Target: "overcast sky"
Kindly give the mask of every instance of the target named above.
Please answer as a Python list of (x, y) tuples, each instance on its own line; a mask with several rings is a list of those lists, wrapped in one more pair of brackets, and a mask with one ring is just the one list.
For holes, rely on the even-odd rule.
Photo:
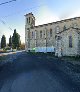
[[(7, 39), (7, 43), (8, 41), (8, 39), (10, 35), (12, 35), (14, 29), (16, 29), (18, 33), (19, 33), (21, 37), (21, 41), (24, 42), (25, 42), (24, 37), (25, 39), (25, 19), (24, 15), (27, 13), (32, 12), (36, 18), (36, 25), (44, 24), (45, 23), (52, 22), (63, 19), (69, 18), (76, 17), (80, 16), (80, 0), (15, 0), (17, 1), (13, 1), (13, 2), (2, 5), (0, 5), (0, 39), (2, 35), (5, 34)], [(7, 1), (11, 1), (9, 0), (0, 0), (0, 3), (3, 3)]]

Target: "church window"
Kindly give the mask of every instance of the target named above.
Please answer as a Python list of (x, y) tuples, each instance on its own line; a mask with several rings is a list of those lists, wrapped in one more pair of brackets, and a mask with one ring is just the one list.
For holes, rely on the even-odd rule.
[(52, 37), (52, 29), (50, 29), (50, 37)]
[(72, 48), (72, 36), (69, 36), (69, 47)]
[(28, 22), (28, 17), (27, 19), (27, 24)]
[(40, 38), (42, 38), (42, 31), (40, 31)]
[(30, 22), (30, 16), (29, 18), (29, 24)]

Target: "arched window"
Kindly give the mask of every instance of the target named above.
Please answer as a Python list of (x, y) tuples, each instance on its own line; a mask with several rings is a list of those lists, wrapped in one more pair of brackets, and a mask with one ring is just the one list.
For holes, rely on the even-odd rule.
[(30, 22), (30, 16), (29, 18), (29, 24)]
[(72, 36), (69, 36), (69, 47), (72, 48)]
[(40, 38), (42, 38), (42, 29), (40, 32)]
[(50, 29), (50, 37), (52, 37), (52, 29)]

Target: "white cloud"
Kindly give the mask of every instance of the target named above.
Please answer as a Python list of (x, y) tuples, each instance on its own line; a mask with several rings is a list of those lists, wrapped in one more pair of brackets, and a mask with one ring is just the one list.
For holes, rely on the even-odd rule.
[(59, 17), (57, 15), (56, 16), (54, 12), (50, 11), (48, 7), (43, 7), (38, 10), (40, 12), (37, 13), (36, 20), (36, 25), (38, 25), (47, 23), (54, 22), (59, 20)]

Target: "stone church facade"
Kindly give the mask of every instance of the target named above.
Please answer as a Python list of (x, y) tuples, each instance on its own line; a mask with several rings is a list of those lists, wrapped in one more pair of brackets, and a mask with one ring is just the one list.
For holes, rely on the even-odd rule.
[(80, 17), (77, 17), (63, 20), (59, 21), (46, 24), (35, 26), (35, 18), (33, 14), (31, 13), (27, 14), (25, 16), (25, 50), (28, 52), (33, 52), (31, 51), (40, 52), (45, 52), (43, 53), (50, 52), (54, 52), (56, 56), (75, 56), (80, 55)]

